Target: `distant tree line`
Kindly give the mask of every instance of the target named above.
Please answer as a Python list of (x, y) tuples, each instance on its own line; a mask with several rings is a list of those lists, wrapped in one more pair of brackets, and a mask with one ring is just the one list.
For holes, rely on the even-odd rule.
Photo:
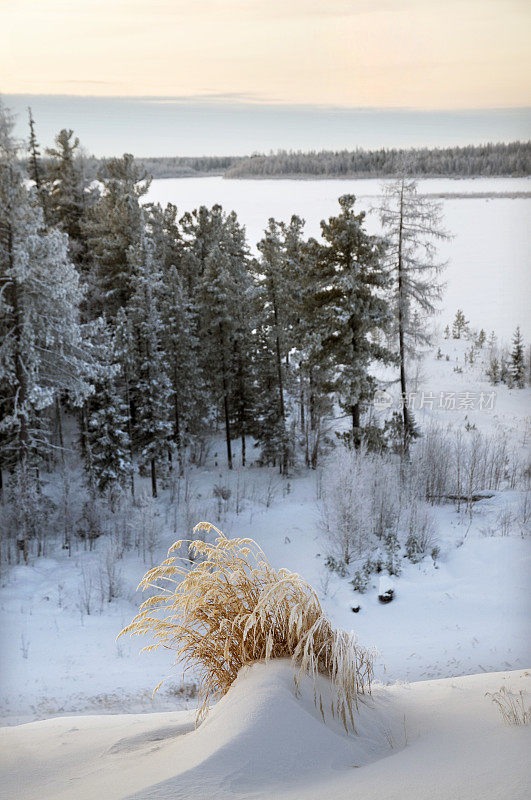
[(508, 144), (492, 144), (447, 148), (398, 149), (325, 151), (301, 152), (282, 151), (267, 155), (255, 155), (241, 159), (231, 165), (224, 174), (226, 178), (289, 176), (394, 177), (406, 172), (413, 176), (523, 176), (531, 174), (531, 142), (513, 142)]
[[(283, 176), (348, 177), (395, 177), (406, 173), (412, 176), (450, 176), (454, 177), (479, 176), (526, 176), (531, 174), (531, 142), (513, 142), (513, 143), (433, 149), (399, 149), (323, 151), (300, 152), (284, 151), (267, 154), (255, 154), (248, 157), (235, 156), (163, 157), (145, 157), (137, 159), (138, 166), (154, 179), (192, 177), (222, 176), (228, 178), (279, 177)], [(84, 155), (85, 173), (89, 177), (95, 178), (104, 161), (93, 156)], [(47, 165), (49, 157), (45, 153), (42, 158), (43, 166)]]

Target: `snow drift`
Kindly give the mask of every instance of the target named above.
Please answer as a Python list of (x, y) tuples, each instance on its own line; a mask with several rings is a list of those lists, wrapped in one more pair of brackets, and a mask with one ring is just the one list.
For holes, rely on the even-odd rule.
[[(194, 730), (194, 712), (59, 718), (0, 730), (4, 797), (58, 800), (95, 798), (149, 800), (227, 800), (231, 798), (264, 798), (310, 800), (326, 797), (342, 800), (363, 796), (364, 800), (387, 798), (484, 800), (526, 798), (531, 726), (513, 727), (504, 725), (501, 715), (487, 694), (506, 686), (515, 691), (530, 691), (531, 672), (493, 673), (375, 689), (357, 716), (358, 736), (346, 735), (340, 723), (328, 715), (324, 725), (314, 704), (312, 680), (303, 681), (299, 697), (295, 695), (292, 664), (284, 659), (243, 668), (234, 684), (199, 727)], [(326, 679), (319, 687), (326, 698)]]

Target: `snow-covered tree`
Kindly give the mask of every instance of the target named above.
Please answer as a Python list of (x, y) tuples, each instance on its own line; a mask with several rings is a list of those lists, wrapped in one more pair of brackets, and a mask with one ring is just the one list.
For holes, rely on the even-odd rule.
[(128, 256), (130, 266), (132, 294), (127, 309), (127, 314), (131, 322), (135, 347), (134, 412), (133, 420), (135, 445), (138, 449), (141, 469), (149, 467), (151, 473), (152, 495), (157, 498), (157, 465), (168, 453), (172, 428), (170, 421), (171, 405), (171, 385), (166, 370), (166, 363), (161, 347), (161, 334), (162, 326), (160, 310), (161, 275), (155, 257), (153, 240), (143, 234), (138, 244), (130, 249)]
[(321, 223), (322, 235), (325, 241), (321, 254), (315, 292), (316, 329), (319, 334), (324, 357), (330, 359), (335, 371), (332, 387), (337, 391), (341, 405), (351, 418), (353, 442), (359, 443), (361, 436), (361, 413), (373, 394), (374, 381), (369, 372), (371, 363), (378, 360), (388, 364), (395, 360), (391, 352), (376, 341), (375, 333), (389, 329), (391, 316), (389, 306), (383, 294), (389, 279), (384, 263), (384, 242), (378, 237), (368, 235), (364, 228), (365, 212), (356, 214), (354, 210), (355, 199), (354, 195), (344, 195), (338, 199), (341, 209), (339, 215)]
[(129, 410), (126, 398), (122, 390), (121, 380), (122, 376), (116, 335), (102, 319), (95, 328), (92, 338), (93, 345), (98, 353), (99, 374), (95, 384), (95, 390), (87, 405), (87, 433), (86, 460), (90, 478), (94, 480), (98, 489), (102, 493), (116, 485), (124, 485), (132, 480), (132, 451), (129, 424)]
[(35, 130), (35, 124), (31, 108), (28, 108), (29, 123), (30, 135), (28, 143), (28, 174), (30, 178), (34, 183), (42, 211), (44, 224), (48, 225), (47, 197), (44, 185), (44, 172), (41, 160), (41, 156)]
[[(262, 434), (272, 438), (265, 448), (271, 454), (273, 440), (280, 449), (276, 455), (279, 460), (281, 472), (285, 473), (291, 460), (288, 438), (288, 391), (293, 370), (289, 356), (295, 342), (293, 328), (300, 303), (296, 290), (296, 279), (299, 262), (297, 250), (302, 221), (294, 217), (288, 226), (271, 218), (258, 247), (261, 257), (254, 265), (255, 279), (257, 283), (263, 320), (262, 337), (269, 335), (270, 343), (262, 349), (261, 361), (266, 370), (260, 382), (267, 387), (274, 375), (276, 402), (268, 412), (269, 423), (262, 429)], [(274, 362), (274, 366), (265, 364), (267, 351)]]
[(97, 196), (97, 190), (90, 187), (90, 181), (87, 175), (83, 156), (80, 150), (79, 140), (72, 130), (62, 129), (55, 138), (55, 147), (46, 149), (47, 157), (44, 185), (46, 217), (49, 224), (57, 226), (68, 235), (70, 257), (76, 265), (86, 266), (87, 248), (84, 226), (85, 217), (90, 206), (94, 203)]
[(146, 175), (136, 164), (132, 155), (126, 154), (121, 158), (113, 158), (105, 162), (98, 175), (102, 188), (102, 195), (88, 215), (85, 230), (94, 268), (95, 284), (91, 289), (93, 314), (97, 315), (105, 312), (109, 319), (113, 318), (121, 307), (125, 307), (133, 291), (131, 262), (128, 256), (131, 247), (137, 247), (144, 230), (145, 219), (140, 200), (147, 192), (150, 182)]
[(57, 397), (66, 392), (73, 404), (80, 404), (92, 390), (91, 381), (94, 365), (84, 345), (79, 318), (79, 306), (82, 296), (78, 275), (68, 256), (67, 236), (55, 229), (44, 230), (41, 210), (24, 184), (24, 177), (16, 156), (16, 147), (10, 135), (10, 120), (0, 107), (0, 300), (3, 335), (0, 350), (0, 383), (4, 384), (2, 422), (4, 457), (11, 461), (21, 461), (38, 453), (47, 446), (39, 420), (40, 412), (53, 405)]
[(525, 379), (526, 369), (524, 351), (524, 345), (519, 326), (518, 326), (513, 337), (513, 348), (511, 352), (510, 370), (512, 381), (517, 388), (524, 388), (525, 384)]
[(198, 337), (196, 331), (197, 315), (191, 300), (185, 292), (182, 280), (176, 267), (172, 265), (163, 276), (161, 292), (161, 341), (172, 391), (172, 409), (173, 438), (179, 464), (179, 472), (183, 471), (184, 449), (194, 436), (200, 432), (204, 424), (208, 405), (204, 390), (205, 379), (201, 366)]

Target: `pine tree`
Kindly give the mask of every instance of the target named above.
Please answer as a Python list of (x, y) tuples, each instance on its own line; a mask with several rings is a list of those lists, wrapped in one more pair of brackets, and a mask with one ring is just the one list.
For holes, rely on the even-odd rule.
[(255, 291), (250, 270), (250, 261), (244, 228), (240, 225), (235, 212), (231, 212), (224, 218), (223, 241), (229, 260), (232, 279), (233, 341), (231, 364), (231, 393), (230, 404), (232, 411), (232, 432), (241, 439), (241, 465), (246, 466), (246, 438), (252, 426), (251, 421), (254, 408), (254, 388), (252, 384), (252, 346), (254, 319), (252, 308)]
[(49, 223), (58, 227), (68, 235), (70, 258), (76, 265), (86, 267), (87, 247), (84, 227), (86, 215), (90, 207), (95, 201), (98, 193), (96, 189), (90, 187), (90, 181), (87, 175), (79, 141), (72, 130), (62, 129), (55, 139), (55, 147), (45, 149), (48, 157), (46, 168), (43, 191), (46, 195), (45, 199), (46, 217)]
[[(255, 278), (259, 289), (263, 318), (262, 335), (268, 332), (271, 339), (268, 347), (263, 349), (263, 359), (268, 350), (274, 360), (274, 370), (269, 366), (265, 372), (265, 381), (267, 385), (272, 374), (276, 374), (276, 416), (271, 408), (269, 415), (269, 422), (275, 441), (280, 449), (277, 455), (279, 460), (281, 473), (286, 474), (291, 457), (288, 439), (287, 422), (288, 414), (287, 389), (291, 381), (292, 368), (289, 361), (290, 341), (292, 333), (294, 296), (293, 291), (294, 258), (290, 259), (288, 248), (290, 231), (282, 224), (271, 218), (263, 238), (257, 245), (262, 258), (254, 264)], [(293, 240), (293, 226), (297, 224), (292, 220), (291, 236)], [(291, 244), (292, 250), (296, 245), (292, 240)], [(271, 443), (266, 449), (271, 452)]]
[(219, 245), (215, 245), (207, 256), (199, 288), (199, 297), (202, 324), (201, 335), (201, 344), (204, 374), (208, 376), (210, 393), (215, 402), (219, 398), (221, 402), (225, 433), (228, 468), (233, 467), (230, 399), (232, 392), (232, 358), (236, 324), (235, 318), (234, 289), (230, 268), (230, 260)]
[(199, 342), (196, 332), (197, 315), (190, 299), (184, 290), (183, 283), (176, 267), (172, 265), (166, 272), (162, 280), (161, 297), (161, 342), (167, 367), (167, 374), (172, 386), (173, 426), (173, 439), (177, 453), (180, 473), (182, 474), (184, 462), (183, 450), (193, 437), (202, 431), (206, 415), (206, 404), (203, 391), (204, 377), (200, 363)]
[(306, 466), (316, 469), (321, 441), (323, 419), (333, 414), (332, 388), (333, 384), (333, 364), (325, 349), (323, 349), (316, 322), (319, 308), (318, 297), (315, 291), (320, 279), (321, 246), (313, 239), (302, 246), (299, 255), (299, 269), (296, 284), (296, 290), (291, 296), (299, 299), (295, 306), (298, 315), (294, 333), (295, 359), (298, 364), (300, 423), (303, 440)]
[(513, 337), (513, 348), (511, 352), (511, 358), (510, 371), (513, 383), (518, 388), (524, 388), (525, 384), (525, 373), (526, 371), (524, 353), (524, 345), (519, 326), (518, 326)]
[(407, 401), (407, 356), (416, 351), (418, 344), (426, 344), (430, 341), (427, 331), (426, 318), (433, 314), (442, 290), (438, 277), (444, 265), (435, 261), (436, 252), (434, 242), (448, 237), (441, 227), (441, 206), (418, 194), (416, 181), (403, 177), (384, 187), (384, 201), (380, 210), (381, 221), (387, 240), (386, 259), (391, 278), (390, 289), (398, 344), (403, 426), (403, 452), (408, 455), (409, 443), (415, 427)]
[(154, 257), (154, 243), (148, 236), (142, 235), (138, 245), (131, 248), (128, 254), (131, 273), (131, 284), (132, 292), (127, 311), (133, 327), (135, 339), (135, 355), (134, 402), (135, 406), (134, 427), (135, 444), (139, 451), (139, 461), (141, 468), (149, 467), (151, 475), (152, 495), (157, 498), (157, 467), (163, 457), (167, 456), (172, 429), (170, 421), (171, 405), (171, 385), (166, 372), (166, 365), (161, 346), (160, 332), (162, 328), (160, 310), (161, 275)]
[(388, 284), (388, 275), (384, 263), (384, 243), (380, 238), (368, 235), (363, 226), (365, 213), (354, 213), (354, 195), (344, 195), (338, 199), (342, 210), (339, 215), (321, 223), (322, 235), (325, 241), (322, 251), (319, 268), (320, 272), (316, 289), (316, 329), (320, 335), (323, 354), (331, 360), (335, 370), (333, 385), (338, 394), (341, 405), (352, 419), (352, 439), (358, 445), (362, 436), (361, 415), (374, 390), (374, 380), (369, 373), (370, 363), (377, 360), (391, 364), (395, 359), (390, 351), (374, 340), (375, 331), (388, 331), (391, 318), (389, 304), (381, 294)]

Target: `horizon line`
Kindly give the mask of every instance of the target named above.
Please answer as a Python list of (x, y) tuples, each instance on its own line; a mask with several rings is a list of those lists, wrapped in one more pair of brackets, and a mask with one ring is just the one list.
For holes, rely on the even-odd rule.
[(415, 113), (449, 113), (516, 112), (531, 111), (531, 105), (505, 106), (471, 106), (449, 107), (444, 106), (428, 107), (391, 105), (387, 106), (355, 106), (320, 103), (305, 103), (289, 102), (276, 99), (263, 99), (236, 93), (206, 94), (185, 96), (181, 95), (111, 95), (27, 92), (4, 92), (0, 90), (0, 98), (28, 98), (43, 99), (93, 100), (108, 102), (117, 101), (127, 103), (146, 103), (176, 105), (201, 105), (214, 106), (219, 105), (241, 107), (246, 106), (295, 110), (317, 110), (339, 112), (364, 112), (383, 113), (392, 112)]

